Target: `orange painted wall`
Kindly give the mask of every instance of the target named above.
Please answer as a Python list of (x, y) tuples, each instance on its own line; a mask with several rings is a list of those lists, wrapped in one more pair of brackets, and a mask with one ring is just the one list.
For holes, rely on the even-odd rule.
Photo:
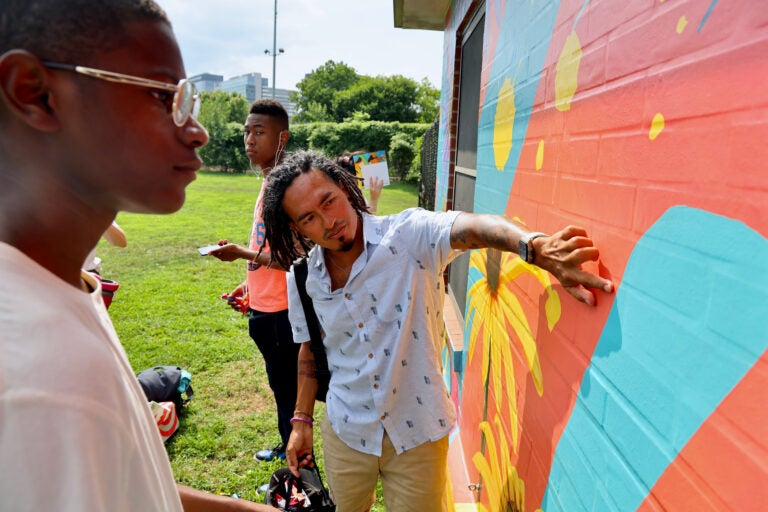
[[(484, 482), (477, 499), (485, 510), (598, 510), (768, 510), (768, 406), (764, 392), (767, 378), (768, 312), (768, 10), (762, 1), (685, 0), (599, 1), (488, 0), (485, 4), (485, 36), (475, 210), (509, 215), (537, 230), (552, 232), (572, 223), (586, 228), (601, 250), (600, 264), (589, 268), (613, 279), (619, 287), (615, 295), (602, 295), (594, 310), (577, 303), (552, 279), (510, 255), (481, 252), (472, 255), (464, 337), (464, 369), (458, 379), (459, 430), (471, 481)], [(437, 205), (448, 203), (454, 129), (457, 53), (462, 27), (476, 3), (453, 2), (446, 29)]]

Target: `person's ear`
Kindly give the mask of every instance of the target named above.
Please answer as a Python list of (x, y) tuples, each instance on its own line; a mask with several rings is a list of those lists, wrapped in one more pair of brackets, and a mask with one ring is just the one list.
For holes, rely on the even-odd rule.
[(290, 137), (290, 133), (289, 130), (285, 129), (286, 130), (281, 130), (279, 134), (279, 142), (284, 148), (287, 143)]
[(35, 129), (47, 132), (55, 131), (61, 126), (52, 106), (54, 94), (51, 88), (50, 80), (43, 65), (37, 57), (24, 50), (11, 50), (0, 56), (0, 99), (14, 116), (22, 122)]

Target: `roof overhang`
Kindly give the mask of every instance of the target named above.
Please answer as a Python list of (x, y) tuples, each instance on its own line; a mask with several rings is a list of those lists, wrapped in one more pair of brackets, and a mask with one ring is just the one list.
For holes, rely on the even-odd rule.
[(395, 28), (434, 30), (444, 31), (446, 21), (446, 15), (450, 6), (450, 0), (393, 0), (394, 16), (394, 24)]

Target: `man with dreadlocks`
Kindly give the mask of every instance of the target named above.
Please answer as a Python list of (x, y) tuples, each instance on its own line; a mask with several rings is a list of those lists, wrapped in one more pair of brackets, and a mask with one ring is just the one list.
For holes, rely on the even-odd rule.
[[(596, 300), (590, 288), (612, 292), (612, 282), (582, 270), (581, 264), (600, 256), (583, 229), (570, 226), (551, 236), (530, 232), (502, 216), (452, 212), (433, 212), (415, 208), (383, 218), (370, 215), (355, 178), (322, 156), (311, 152), (297, 152), (271, 172), (269, 187), (264, 196), (263, 215), (274, 261), (285, 267), (309, 250), (306, 288), (321, 324), (331, 377), (326, 403), (326, 416), (321, 428), (327, 479), (339, 512), (367, 510), (372, 504), (377, 480), (380, 476), (387, 510), (448, 510), (446, 493), (448, 435), (455, 422), (455, 411), (442, 380), (439, 351), (442, 341), (443, 271), (448, 263), (462, 250), (488, 248), (519, 253), (528, 262), (551, 272), (574, 298), (592, 306)], [(292, 272), (288, 277), (289, 309), (295, 342), (301, 343), (296, 417), (287, 450), (288, 467), (296, 474), (300, 465), (306, 465), (312, 450), (314, 401), (317, 385), (304, 316)], [(301, 242), (294, 244), (294, 232)]]

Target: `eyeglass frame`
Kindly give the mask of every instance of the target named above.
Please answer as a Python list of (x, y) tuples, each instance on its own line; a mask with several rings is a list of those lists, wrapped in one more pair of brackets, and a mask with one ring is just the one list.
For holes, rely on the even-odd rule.
[[(196, 119), (200, 108), (200, 96), (194, 83), (182, 78), (176, 85), (146, 78), (93, 68), (50, 61), (42, 61), (43, 65), (50, 68), (72, 71), (87, 76), (111, 82), (163, 90), (174, 93), (171, 112), (174, 124), (180, 127), (184, 125), (191, 117)], [(185, 87), (190, 87), (191, 106), (186, 109), (178, 104), (182, 102)]]

